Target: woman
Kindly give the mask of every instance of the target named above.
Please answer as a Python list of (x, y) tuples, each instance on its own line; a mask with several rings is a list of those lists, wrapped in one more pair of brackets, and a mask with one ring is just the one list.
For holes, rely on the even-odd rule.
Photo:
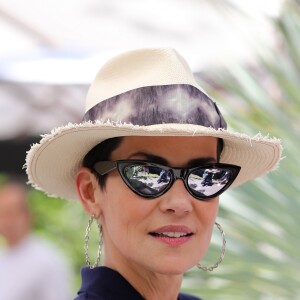
[[(234, 187), (268, 172), (277, 167), (281, 153), (280, 141), (257, 135), (252, 138), (244, 134), (233, 133), (226, 130), (226, 123), (216, 105), (201, 89), (184, 59), (174, 49), (142, 49), (122, 54), (107, 62), (98, 73), (87, 95), (86, 112), (82, 124), (72, 124), (56, 129), (31, 148), (27, 157), (27, 171), (31, 184), (49, 194), (68, 199), (79, 199), (90, 218), (85, 239), (86, 255), (88, 267), (82, 270), (82, 286), (76, 299), (199, 299), (179, 292), (184, 272), (196, 265), (205, 272), (217, 268), (224, 256), (226, 240), (221, 226), (215, 222), (218, 211), (219, 197), (227, 188)], [(209, 268), (200, 263), (208, 248), (215, 223), (222, 236), (223, 244), (220, 259)], [(97, 220), (100, 234), (97, 262), (91, 266), (88, 251), (89, 232), (93, 220)], [(97, 267), (102, 251), (104, 247), (104, 266)]]

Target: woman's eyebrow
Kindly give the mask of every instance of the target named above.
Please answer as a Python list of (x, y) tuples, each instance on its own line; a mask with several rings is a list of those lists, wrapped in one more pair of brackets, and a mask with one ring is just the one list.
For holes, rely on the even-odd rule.
[[(165, 158), (155, 155), (143, 152), (136, 152), (131, 155), (127, 158), (131, 159), (136, 156), (141, 157), (146, 160), (154, 163), (161, 164), (167, 166), (169, 165), (169, 163)], [(216, 163), (217, 161), (217, 159), (213, 157), (203, 157), (199, 158), (193, 159), (187, 162), (186, 166), (187, 168), (210, 163)]]
[(193, 159), (189, 161), (188, 160), (187, 167), (193, 167), (206, 164), (213, 163), (217, 163), (217, 159), (213, 157), (203, 157), (201, 158)]
[(132, 154), (127, 158), (132, 159), (132, 157), (137, 157), (135, 156), (143, 157), (145, 160), (159, 164), (166, 165), (168, 165), (168, 161), (162, 157), (155, 155), (143, 152), (137, 152)]

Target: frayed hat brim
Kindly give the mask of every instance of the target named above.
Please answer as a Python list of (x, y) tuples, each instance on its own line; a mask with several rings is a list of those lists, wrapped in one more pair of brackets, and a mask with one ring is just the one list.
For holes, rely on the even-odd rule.
[(36, 188), (45, 192), (49, 195), (66, 199), (77, 200), (75, 181), (76, 174), (82, 163), (84, 156), (95, 146), (105, 140), (110, 138), (123, 136), (210, 136), (224, 139), (224, 147), (221, 157), (221, 163), (227, 163), (241, 166), (241, 171), (231, 188), (235, 187), (248, 181), (266, 174), (276, 168), (281, 158), (282, 148), (280, 139), (258, 134), (252, 137), (245, 134), (237, 133), (222, 129), (217, 130), (202, 126), (190, 124), (163, 124), (144, 126), (120, 123), (95, 121), (76, 124), (70, 123), (66, 126), (53, 129), (51, 133), (43, 136), (40, 143), (33, 145), (27, 154), (25, 167), (29, 179), (29, 183)]

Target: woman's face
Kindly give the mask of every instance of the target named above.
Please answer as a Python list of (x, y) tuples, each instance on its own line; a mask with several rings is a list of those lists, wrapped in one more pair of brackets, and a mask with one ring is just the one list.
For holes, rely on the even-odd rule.
[[(154, 199), (145, 199), (132, 192), (125, 184), (116, 170), (108, 174), (105, 188), (97, 190), (97, 199), (100, 203), (101, 210), (99, 219), (103, 228), (105, 251), (105, 265), (116, 269), (121, 266), (125, 269), (129, 267), (142, 271), (147, 271), (164, 274), (181, 274), (198, 263), (204, 256), (207, 250), (218, 209), (218, 198), (202, 201), (195, 199), (186, 189), (182, 180), (176, 180), (171, 189), (161, 196)], [(161, 163), (173, 167), (183, 167), (190, 166), (190, 162), (196, 160), (207, 162), (216, 162), (217, 139), (212, 137), (125, 137), (120, 146), (111, 154), (111, 160), (121, 160), (138, 159)], [(175, 236), (190, 234), (186, 237), (159, 237), (159, 232), (176, 232)]]

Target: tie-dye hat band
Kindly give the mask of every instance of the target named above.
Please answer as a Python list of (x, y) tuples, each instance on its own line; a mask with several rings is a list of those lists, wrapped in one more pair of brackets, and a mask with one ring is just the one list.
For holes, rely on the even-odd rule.
[(79, 123), (70, 123), (65, 126), (53, 129), (51, 133), (44, 135), (39, 144), (33, 145), (27, 155), (26, 164), (29, 181), (36, 188), (44, 191), (48, 194), (67, 199), (78, 199), (75, 184), (75, 177), (85, 155), (94, 147), (106, 139), (122, 136), (211, 136), (223, 139), (224, 147), (221, 155), (220, 162), (241, 166), (241, 171), (231, 187), (235, 187), (247, 181), (263, 175), (276, 168), (281, 157), (282, 149), (280, 139), (265, 137), (259, 134), (252, 137), (246, 134), (233, 132), (226, 129), (226, 123), (214, 101), (202, 90), (187, 63), (174, 49), (164, 48), (162, 49), (141, 49), (124, 53), (109, 60), (99, 71), (88, 92), (86, 100), (86, 110), (83, 121)]
[(96, 120), (120, 122), (143, 126), (168, 123), (187, 124), (195, 124), (216, 129), (226, 129), (227, 125), (218, 108), (215, 102), (211, 100), (208, 96), (198, 89), (193, 86), (184, 84), (143, 87), (128, 91), (110, 98), (97, 104), (87, 111), (82, 121), (96, 121)]

